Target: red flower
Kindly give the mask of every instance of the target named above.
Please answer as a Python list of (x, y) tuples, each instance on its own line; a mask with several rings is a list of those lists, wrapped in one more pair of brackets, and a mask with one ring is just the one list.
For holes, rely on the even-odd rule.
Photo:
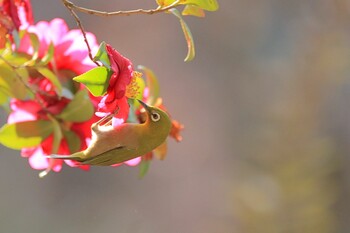
[[(72, 76), (85, 72), (95, 66), (89, 59), (85, 44), (83, 42), (83, 37), (80, 30), (69, 30), (65, 22), (61, 19), (55, 19), (50, 22), (46, 22), (42, 21), (36, 24), (28, 27), (27, 31), (34, 33), (38, 36), (40, 42), (39, 55), (41, 57), (46, 53), (49, 44), (53, 43), (55, 49), (52, 63), (54, 63), (58, 77), (62, 83), (67, 83)], [(41, 120), (48, 120), (47, 114), (55, 116), (64, 110), (71, 100), (63, 96), (58, 96), (55, 90), (57, 88), (46, 78), (33, 73), (34, 76), (29, 78), (29, 84), (37, 90), (35, 100), (12, 100), (10, 106), (12, 111), (9, 116), (8, 123)], [(52, 134), (37, 146), (32, 148), (23, 148), (21, 152), (22, 156), (27, 158), (31, 167), (35, 169), (46, 169), (43, 174), (51, 170), (58, 172), (60, 171), (64, 162), (70, 166), (78, 167), (85, 170), (90, 167), (86, 165), (80, 165), (75, 162), (68, 160), (62, 161), (60, 160), (48, 159), (46, 155), (52, 154), (53, 136)], [(94, 117), (84, 122), (79, 123), (75, 122), (60, 122), (62, 128), (75, 134), (79, 139), (80, 148), (75, 149), (84, 150), (87, 146), (91, 139), (91, 124), (98, 119)], [(33, 49), (28, 34), (21, 41), (19, 51), (29, 54), (33, 54)], [(77, 151), (70, 151), (67, 140), (64, 136), (59, 145), (57, 153), (62, 154), (70, 154)], [(98, 46), (94, 34), (87, 33), (89, 43), (93, 50), (97, 50)], [(74, 95), (74, 90), (66, 90)], [(91, 98), (94, 104), (95, 98)], [(50, 63), (48, 68), (52, 68)], [(94, 106), (97, 107), (97, 101)]]
[(30, 0), (3, 0), (2, 3), (0, 10), (2, 11), (11, 18), (14, 25), (17, 30), (21, 28), (25, 28), (31, 24), (33, 24), (33, 18)]
[(181, 130), (185, 129), (184, 128), (184, 125), (179, 122), (175, 120), (172, 120), (172, 128), (171, 126), (170, 136), (172, 137), (178, 142), (182, 141), (182, 136), (180, 134)]
[[(61, 113), (63, 109), (68, 105), (69, 100), (63, 97), (59, 99), (57, 96), (41, 96), (42, 102), (45, 106), (45, 111), (43, 111), (42, 106), (33, 100), (21, 101), (13, 99), (10, 105), (12, 111), (8, 118), (8, 123), (14, 123), (28, 121), (32, 121), (44, 119), (47, 120), (47, 113), (54, 115)], [(61, 160), (57, 160), (47, 159), (45, 155), (53, 154), (52, 148), (53, 142), (53, 135), (51, 135), (43, 141), (39, 146), (32, 148), (23, 148), (21, 153), (23, 157), (28, 157), (30, 166), (35, 169), (41, 169), (52, 170), (57, 172), (61, 170), (63, 161)], [(77, 135), (80, 140), (80, 150), (84, 150), (87, 146), (91, 137), (90, 125), (97, 120), (94, 116), (90, 120), (80, 123), (72, 123), (66, 122), (66, 127)], [(63, 138), (60, 143), (59, 150), (55, 153), (64, 154), (70, 154), (74, 151), (70, 151), (67, 142), (65, 138)], [(73, 167), (79, 167), (86, 170), (90, 167), (88, 165), (81, 166), (75, 162), (67, 160), (65, 160), (65, 163)]]
[(129, 111), (129, 106), (125, 94), (127, 86), (130, 83), (133, 76), (133, 67), (131, 61), (124, 57), (109, 45), (107, 43), (106, 49), (110, 62), (113, 73), (110, 79), (108, 88), (107, 89), (107, 93), (102, 99), (98, 105), (98, 109), (97, 116), (103, 116), (107, 114), (113, 113), (117, 110), (117, 113), (111, 122), (114, 127), (126, 121)]
[(0, 0), (0, 48), (4, 48), (6, 41), (6, 37), (11, 38), (11, 34), (14, 29), (18, 29), (17, 30), (26, 28), (33, 23), (33, 19), (31, 7), (29, 0)]
[(4, 47), (6, 42), (7, 37), (9, 34), (14, 28), (13, 22), (12, 21), (10, 17), (4, 14), (0, 10), (0, 49)]

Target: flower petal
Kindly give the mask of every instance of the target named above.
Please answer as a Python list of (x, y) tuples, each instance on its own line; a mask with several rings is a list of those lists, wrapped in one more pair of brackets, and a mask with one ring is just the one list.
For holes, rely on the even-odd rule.
[(40, 146), (35, 151), (34, 150), (32, 154), (29, 158), (28, 161), (30, 165), (33, 169), (42, 170), (48, 168), (49, 164), (49, 163), (48, 159), (45, 156), (43, 151)]
[(115, 117), (113, 117), (112, 120), (112, 125), (114, 128), (118, 128), (117, 127), (125, 122), (124, 119), (119, 118)]
[(38, 118), (38, 113), (41, 109), (41, 107), (37, 102), (30, 100), (26, 101), (22, 101), (12, 100), (10, 103), (10, 107), (13, 111), (9, 114), (8, 121), (9, 124), (14, 123), (20, 122), (37, 120)]
[(141, 157), (137, 157), (137, 158), (132, 159), (125, 162), (124, 163), (129, 166), (137, 166), (141, 161)]

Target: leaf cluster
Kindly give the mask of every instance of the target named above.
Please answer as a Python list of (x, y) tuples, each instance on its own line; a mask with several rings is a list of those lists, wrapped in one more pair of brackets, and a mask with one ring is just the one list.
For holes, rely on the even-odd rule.
[[(15, 99), (21, 101), (34, 101), (41, 105), (42, 110), (44, 114), (35, 120), (5, 124), (0, 130), (0, 143), (10, 148), (15, 149), (29, 148), (37, 146), (52, 134), (54, 136), (53, 151), (57, 151), (62, 139), (66, 138), (70, 149), (74, 152), (80, 149), (80, 142), (77, 135), (66, 127), (67, 122), (76, 123), (87, 121), (94, 114), (94, 108), (89, 98), (87, 90), (79, 90), (70, 83), (65, 82), (60, 77), (59, 72), (55, 70), (54, 47), (52, 43), (48, 46), (46, 53), (40, 57), (39, 54), (40, 43), (37, 34), (20, 31), (15, 39), (15, 47), (8, 41), (6, 46), (0, 50), (0, 103), (5, 109), (9, 109), (9, 104), (11, 99)], [(51, 114), (46, 105), (41, 99), (40, 95), (46, 97), (47, 93), (34, 84), (42, 79), (47, 79), (52, 85), (57, 99), (66, 98), (70, 100), (63, 110), (57, 115)], [(20, 51), (21, 45), (26, 38), (29, 38), (33, 52), (29, 55)], [(31, 113), (35, 115), (39, 113)]]

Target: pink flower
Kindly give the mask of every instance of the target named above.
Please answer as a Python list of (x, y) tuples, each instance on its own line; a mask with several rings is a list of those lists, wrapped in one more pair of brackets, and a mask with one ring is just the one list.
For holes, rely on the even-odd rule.
[[(73, 76), (78, 75), (89, 70), (96, 65), (89, 59), (87, 49), (80, 30), (69, 30), (65, 22), (61, 19), (55, 19), (50, 22), (43, 21), (28, 27), (28, 31), (36, 34), (40, 40), (39, 57), (43, 57), (47, 51), (51, 42), (54, 46), (54, 53), (53, 60), (49, 63), (49, 67), (57, 73), (59, 78), (62, 83), (67, 83)], [(25, 101), (13, 100), (10, 107), (12, 111), (8, 119), (8, 123), (14, 123), (23, 121), (48, 120), (47, 114), (56, 115), (62, 112), (71, 100), (57, 95), (55, 87), (49, 80), (44, 77), (39, 76), (29, 78), (30, 85), (37, 87), (36, 100), (29, 100)], [(91, 101), (96, 109), (98, 104), (102, 107), (103, 113), (113, 112), (116, 108), (120, 109), (117, 116), (113, 121), (116, 126), (118, 120), (126, 120), (128, 114), (129, 108), (125, 94), (125, 87), (130, 80), (129, 76), (132, 74), (132, 66), (130, 62), (114, 51), (112, 56), (115, 60), (111, 62), (114, 74), (110, 81), (112, 85), (109, 89), (109, 94), (104, 99), (96, 98), (90, 95)], [(22, 149), (22, 156), (27, 158), (31, 167), (35, 169), (44, 169), (47, 171), (52, 170), (57, 172), (61, 170), (63, 164), (62, 160), (49, 159), (45, 156), (54, 153), (65, 155), (71, 154), (76, 151), (70, 151), (67, 140), (63, 138), (60, 143), (58, 151), (53, 152), (52, 148), (54, 137), (51, 135), (38, 146), (33, 148), (26, 148)], [(69, 122), (60, 122), (69, 130), (77, 135), (80, 140), (80, 150), (84, 150), (91, 141), (91, 124), (97, 121), (97, 117), (93, 116), (90, 120), (81, 123)], [(22, 40), (18, 51), (30, 54), (34, 53), (28, 34)], [(93, 51), (98, 49), (95, 37), (92, 33), (87, 33), (87, 37), (90, 45)], [(72, 167), (78, 167), (85, 170), (89, 169), (89, 165), (82, 165), (76, 162), (69, 160), (63, 162)], [(139, 163), (139, 159), (135, 159), (124, 163), (133, 167)], [(70, 90), (73, 94), (75, 90)], [(130, 70), (128, 75), (127, 70)]]
[[(59, 18), (55, 18), (51, 22), (41, 21), (34, 25), (28, 27), (27, 31), (36, 34), (40, 41), (39, 57), (43, 57), (47, 51), (50, 43), (53, 43), (55, 48), (54, 55), (51, 65), (55, 67), (55, 69), (63, 71), (66, 70), (73, 71), (77, 75), (85, 72), (96, 66), (90, 59), (88, 55), (88, 51), (81, 31), (77, 29), (70, 30), (64, 20)], [(22, 40), (18, 51), (33, 54), (33, 49), (31, 45), (29, 36), (27, 34)], [(93, 54), (98, 50), (98, 45), (95, 36), (91, 33), (87, 32), (86, 35)]]
[[(61, 81), (68, 82), (64, 81), (95, 67), (95, 64), (89, 59), (87, 50), (80, 30), (73, 30), (69, 31), (65, 22), (61, 19), (55, 19), (50, 22), (43, 21), (28, 27), (27, 31), (34, 33), (38, 36), (40, 42), (39, 55), (40, 57), (44, 56), (48, 49), (49, 44), (53, 42), (54, 48), (54, 53), (53, 60), (49, 63), (49, 68), (55, 68)], [(36, 94), (36, 100), (28, 100), (24, 101), (16, 100), (12, 100), (10, 106), (12, 111), (9, 116), (8, 123), (14, 123), (24, 121), (47, 120), (47, 114), (56, 115), (62, 112), (63, 110), (71, 100), (57, 95), (55, 88), (49, 80), (44, 77), (32, 77), (28, 80), (32, 86), (36, 86), (39, 91)], [(22, 149), (22, 156), (27, 158), (32, 168), (37, 169), (43, 169), (57, 171), (61, 170), (63, 161), (60, 160), (47, 159), (46, 156), (52, 153), (53, 135), (51, 135), (38, 146), (33, 148), (26, 148)], [(67, 129), (75, 133), (80, 140), (80, 151), (86, 148), (91, 139), (91, 124), (98, 119), (94, 116), (90, 120), (81, 123), (67, 122), (62, 122)], [(21, 41), (19, 51), (30, 54), (34, 53), (28, 34)], [(62, 154), (70, 154), (76, 151), (70, 151), (66, 139), (62, 138), (57, 153)], [(90, 45), (93, 50), (97, 50), (98, 46), (94, 35), (90, 33), (86, 33)], [(85, 170), (90, 166), (81, 165), (69, 160), (64, 161), (68, 166), (79, 167)]]
[(107, 91), (107, 94), (103, 97), (98, 105), (98, 110), (97, 115), (102, 116), (107, 114), (114, 113), (117, 109), (117, 114), (113, 118), (112, 122), (113, 128), (125, 122), (128, 116), (129, 110), (129, 106), (125, 94), (127, 86), (130, 83), (133, 76), (133, 67), (131, 61), (124, 57), (118, 52), (109, 45), (107, 43), (106, 49), (110, 62), (113, 73), (110, 79), (109, 84)]
[[(69, 102), (66, 98), (62, 98), (56, 102), (47, 103), (47, 108), (43, 112), (42, 106), (33, 100), (21, 101), (13, 99), (10, 105), (12, 111), (8, 118), (8, 123), (14, 123), (27, 121), (44, 120), (48, 120), (46, 116), (48, 112), (53, 115), (59, 114)], [(56, 171), (60, 171), (62, 166), (62, 160), (50, 160), (46, 158), (46, 155), (52, 154), (53, 135), (51, 135), (43, 141), (39, 146), (32, 148), (24, 148), (21, 153), (23, 157), (28, 157), (31, 167), (35, 169), (48, 169)], [(97, 120), (94, 116), (90, 120), (82, 123), (71, 123), (70, 130), (78, 136), (80, 140), (80, 150), (84, 150), (91, 136), (90, 125)], [(55, 153), (66, 154), (70, 154), (74, 152), (70, 151), (66, 140), (63, 138), (60, 144), (59, 150)], [(79, 164), (66, 160), (65, 161), (67, 165), (74, 167), (78, 166), (84, 170), (88, 169), (88, 166), (79, 166)]]

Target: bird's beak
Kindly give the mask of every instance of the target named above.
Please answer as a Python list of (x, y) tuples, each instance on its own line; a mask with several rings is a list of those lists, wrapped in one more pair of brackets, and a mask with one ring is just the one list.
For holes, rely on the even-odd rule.
[(150, 109), (148, 105), (142, 101), (138, 99), (137, 98), (138, 101), (144, 108), (147, 112), (150, 112)]

